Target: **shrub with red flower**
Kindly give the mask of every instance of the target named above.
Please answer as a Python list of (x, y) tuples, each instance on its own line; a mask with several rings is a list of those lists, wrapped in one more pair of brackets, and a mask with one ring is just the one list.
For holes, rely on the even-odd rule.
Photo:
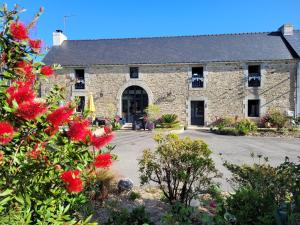
[(54, 72), (51, 66), (47, 65), (43, 66), (42, 66), (41, 70), (41, 74), (42, 74), (48, 77), (52, 75)]
[(88, 130), (89, 125), (89, 121), (87, 119), (83, 119), (79, 117), (78, 117), (69, 123), (69, 130), (67, 133), (67, 134), (72, 141), (80, 141), (85, 142), (87, 138), (90, 133), (89, 128)]
[(23, 23), (19, 22), (13, 22), (12, 24), (11, 22), (10, 28), (10, 32), (14, 39), (19, 41), (24, 40), (28, 38), (28, 31), (26, 27)]
[(5, 121), (1, 121), (0, 124), (0, 143), (2, 144), (6, 144), (12, 140), (13, 138), (14, 133), (14, 129), (12, 125), (9, 122)]
[(17, 62), (15, 70), (16, 72), (17, 73), (24, 76), (26, 81), (28, 81), (28, 83), (32, 84), (32, 83), (35, 79), (36, 77), (34, 73), (33, 72), (32, 64), (31, 62), (21, 61), (19, 62)]
[[(0, 21), (0, 31), (1, 35), (0, 42), (0, 69), (3, 76), (3, 84), (11, 84), (8, 86), (2, 85), (0, 89), (0, 162), (1, 167), (0, 176), (1, 193), (8, 193), (4, 197), (7, 201), (1, 205), (0, 215), (1, 221), (10, 221), (9, 217), (12, 213), (22, 219), (29, 218), (26, 223), (37, 224), (41, 221), (55, 221), (59, 218), (59, 222), (65, 224), (81, 224), (81, 220), (74, 216), (75, 206), (88, 198), (85, 192), (82, 192), (87, 175), (97, 168), (93, 164), (103, 168), (109, 166), (112, 160), (108, 155), (105, 159), (100, 150), (94, 150), (94, 154), (91, 154), (91, 146), (102, 147), (110, 141), (111, 130), (106, 130), (103, 137), (93, 137), (92, 132), (89, 127), (89, 121), (84, 117), (73, 117), (75, 102), (66, 103), (63, 94), (63, 87), (55, 86), (49, 91), (43, 100), (37, 100), (37, 80), (42, 83), (43, 78), (51, 76), (61, 66), (57, 65), (45, 65), (41, 62), (36, 62), (32, 60), (38, 57), (42, 41), (31, 39), (28, 34), (30, 29), (35, 26), (37, 19), (42, 12), (41, 10), (27, 28), (24, 24), (18, 21), (19, 6), (10, 11), (4, 5), (0, 10), (0, 15), (6, 19)], [(58, 107), (62, 101), (66, 106)], [(67, 193), (77, 193), (76, 197)], [(72, 170), (79, 167), (82, 171)], [(62, 181), (66, 184), (62, 188)]]
[(23, 83), (16, 84), (15, 82), (13, 85), (7, 89), (7, 93), (9, 94), (7, 101), (9, 105), (12, 105), (12, 102), (15, 101), (19, 104), (26, 102), (30, 102), (34, 100), (35, 96), (34, 91), (29, 86), (22, 82)]
[(69, 122), (70, 115), (71, 116), (74, 112), (74, 108), (71, 107), (70, 104), (68, 104), (65, 106), (60, 107), (49, 114), (46, 119), (53, 127), (57, 127), (62, 125), (65, 123)]
[(39, 116), (47, 111), (47, 108), (45, 104), (40, 102), (29, 101), (18, 105), (18, 107), (14, 114), (19, 117), (26, 120), (34, 120)]
[(91, 137), (91, 143), (95, 148), (99, 149), (105, 146), (112, 141), (113, 137), (113, 135), (111, 134), (106, 134), (102, 136), (98, 136), (94, 135)]
[(70, 193), (75, 192), (81, 192), (83, 189), (83, 183), (80, 177), (79, 178), (80, 172), (79, 170), (69, 170), (62, 173), (61, 176), (62, 181), (66, 184), (66, 188)]
[(96, 168), (106, 168), (111, 166), (112, 164), (112, 155), (109, 153), (105, 153), (101, 154), (97, 156), (96, 156), (95, 160), (94, 165)]
[(40, 40), (34, 40), (30, 39), (29, 42), (30, 47), (31, 47), (34, 52), (39, 52), (41, 48), (42, 44), (42, 41)]

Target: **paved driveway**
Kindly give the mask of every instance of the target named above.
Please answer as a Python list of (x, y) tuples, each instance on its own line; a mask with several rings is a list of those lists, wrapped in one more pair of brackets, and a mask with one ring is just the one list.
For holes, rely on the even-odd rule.
[[(213, 151), (213, 158), (215, 161), (217, 168), (223, 173), (224, 177), (221, 181), (224, 190), (230, 190), (230, 185), (227, 183), (225, 178), (230, 177), (230, 173), (222, 166), (222, 162), (219, 153), (222, 153), (224, 159), (236, 163), (252, 163), (253, 161), (249, 153), (261, 154), (268, 156), (272, 164), (278, 164), (283, 161), (285, 156), (289, 156), (291, 160), (297, 160), (297, 156), (300, 156), (300, 138), (285, 138), (263, 137), (240, 137), (216, 135), (208, 132), (202, 131), (188, 130), (179, 136), (189, 136), (192, 138), (199, 138), (205, 141)], [(154, 133), (146, 131), (120, 131), (116, 133), (116, 137), (113, 143), (117, 145), (114, 152), (119, 156), (119, 161), (114, 164), (113, 168), (118, 172), (121, 177), (129, 177), (134, 181), (135, 185), (139, 185), (138, 163), (137, 159), (141, 157), (143, 149), (155, 147), (155, 143), (152, 139)]]

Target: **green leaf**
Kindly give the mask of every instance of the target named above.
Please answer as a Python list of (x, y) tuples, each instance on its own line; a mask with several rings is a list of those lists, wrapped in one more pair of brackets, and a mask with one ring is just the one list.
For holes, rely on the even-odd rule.
[(3, 109), (8, 112), (13, 112), (13, 111), (10, 107), (6, 106), (3, 106)]
[(3, 205), (10, 201), (12, 198), (13, 197), (8, 197), (4, 198), (4, 199), (0, 201), (0, 205)]
[(11, 194), (13, 191), (12, 189), (8, 189), (4, 191), (5, 192), (0, 193), (0, 197), (6, 196)]
[(15, 196), (15, 198), (20, 204), (24, 205), (24, 200), (22, 196)]

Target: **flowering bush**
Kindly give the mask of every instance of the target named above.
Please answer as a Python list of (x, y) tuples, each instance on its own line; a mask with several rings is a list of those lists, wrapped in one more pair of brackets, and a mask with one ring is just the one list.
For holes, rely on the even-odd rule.
[(263, 127), (273, 127), (279, 129), (280, 129), (286, 126), (288, 121), (288, 117), (278, 110), (274, 109), (266, 113), (266, 115), (264, 115), (260, 121), (260, 126)]
[(88, 120), (82, 116), (74, 115), (76, 104), (71, 102), (59, 107), (59, 103), (63, 100), (59, 88), (55, 86), (45, 100), (37, 98), (37, 92), (40, 79), (54, 75), (56, 69), (60, 69), (58, 65), (45, 65), (40, 62), (34, 62), (33, 58), (41, 52), (42, 40), (30, 40), (30, 31), (43, 10), (38, 13), (32, 23), (26, 25), (19, 21), (18, 15), (21, 11), (17, 5), (10, 12), (5, 5), (0, 11), (1, 20), (0, 29), (0, 69), (1, 73), (0, 88), (0, 216), (0, 224), (86, 224), (86, 221), (81, 221), (75, 216), (74, 207), (80, 203), (84, 202), (86, 198), (83, 191), (86, 187), (86, 177), (91, 178), (91, 174), (95, 174), (96, 168), (108, 168), (112, 162), (110, 151), (106, 152), (101, 151), (101, 148), (108, 144), (112, 137), (111, 130), (106, 128), (103, 136), (95, 136), (90, 128)]

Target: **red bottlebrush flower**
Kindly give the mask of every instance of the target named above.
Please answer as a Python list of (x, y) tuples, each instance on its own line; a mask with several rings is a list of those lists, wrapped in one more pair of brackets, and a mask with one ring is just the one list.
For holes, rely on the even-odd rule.
[(12, 125), (8, 122), (4, 121), (1, 121), (0, 124), (0, 143), (2, 144), (6, 144), (12, 140), (13, 138), (14, 133), (14, 129)]
[(94, 165), (96, 168), (106, 168), (112, 165), (112, 155), (109, 153), (103, 153), (105, 154), (101, 154), (97, 156), (96, 156), (95, 160)]
[(27, 81), (32, 84), (35, 79), (35, 75), (32, 70), (33, 68), (32, 69), (32, 64), (29, 62), (23, 61), (19, 61), (21, 62), (16, 63), (16, 66), (15, 71), (19, 74), (21, 74), (25, 76), (26, 80)]
[(71, 105), (65, 105), (67, 106), (63, 106), (57, 109), (52, 112), (47, 116), (46, 120), (54, 126), (52, 127), (57, 127), (67, 122), (68, 122), (70, 116), (74, 113), (74, 109), (69, 106)]
[(40, 155), (42, 151), (39, 149), (43, 149), (45, 148), (45, 144), (38, 143), (38, 145), (37, 143), (31, 151), (27, 152), (27, 156), (33, 159), (37, 159)]
[(112, 131), (111, 127), (105, 126), (104, 129), (105, 134), (111, 134), (112, 132)]
[(59, 128), (57, 127), (52, 127), (50, 126), (44, 130), (45, 133), (51, 137), (53, 137), (59, 130)]
[(32, 89), (27, 85), (22, 84), (17, 87), (15, 86), (17, 85), (13, 85), (7, 89), (7, 93), (10, 95), (8, 99), (7, 98), (7, 102), (11, 105), (14, 100), (19, 104), (30, 101), (33, 101), (35, 97), (35, 95)]
[(67, 133), (71, 140), (76, 141), (81, 141), (85, 142), (90, 133), (89, 129), (88, 131), (89, 122), (88, 120), (84, 120), (79, 118), (74, 119), (76, 120), (70, 122), (69, 125), (69, 130)]
[(32, 64), (29, 62), (23, 61), (19, 61), (21, 62), (17, 62), (16, 65), (16, 70), (18, 73), (25, 74), (25, 75), (31, 73), (32, 73)]
[(40, 114), (44, 113), (47, 109), (44, 103), (37, 102), (33, 102), (26, 102), (19, 105), (17, 111), (16, 109), (15, 115), (22, 118), (26, 120), (33, 120), (37, 118)]
[(83, 183), (79, 176), (80, 175), (80, 171), (78, 170), (69, 170), (62, 173), (61, 176), (62, 181), (66, 184), (67, 191), (72, 193), (73, 192), (81, 192), (83, 189)]
[(27, 153), (27, 154), (30, 158), (35, 159), (37, 159), (39, 156), (41, 152), (40, 150), (32, 150), (28, 152)]
[(13, 22), (10, 26), (10, 32), (14, 39), (19, 40), (19, 41), (24, 40), (28, 38), (28, 31), (26, 27), (23, 23), (19, 22)]
[(33, 40), (31, 39), (28, 41), (30, 46), (34, 52), (39, 52), (42, 45), (42, 41), (40, 40)]
[(105, 135), (97, 137), (98, 136), (93, 135), (91, 138), (91, 143), (94, 147), (98, 149), (103, 147), (112, 141), (113, 137), (113, 135), (111, 134), (109, 135)]
[(48, 77), (52, 75), (54, 72), (54, 71), (51, 66), (42, 66), (41, 70), (41, 74), (42, 74)]

